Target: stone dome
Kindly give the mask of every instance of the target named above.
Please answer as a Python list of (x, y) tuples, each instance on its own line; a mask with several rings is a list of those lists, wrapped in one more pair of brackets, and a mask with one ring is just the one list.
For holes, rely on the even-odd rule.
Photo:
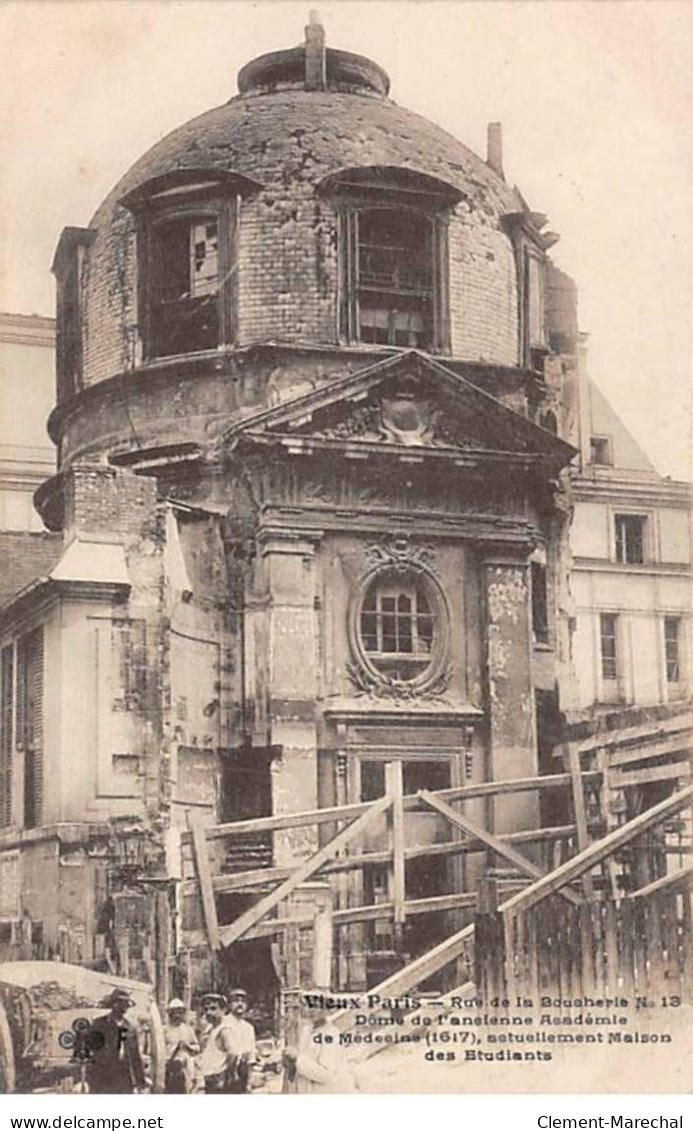
[(517, 365), (517, 280), (511, 243), (499, 220), (502, 215), (523, 210), (521, 198), (486, 162), (438, 126), (389, 99), (389, 78), (375, 62), (344, 51), (323, 50), (323, 76), (310, 82), (308, 48), (300, 47), (255, 58), (239, 72), (239, 95), (179, 127), (144, 154), (114, 188), (91, 221), (81, 278), (83, 319), (82, 388), (140, 366), (143, 356), (138, 310), (137, 221), (127, 203), (156, 179), (201, 174), (230, 178), (253, 189), (243, 196), (237, 219), (237, 308), (233, 344), (237, 348), (268, 341), (337, 345), (343, 341), (335, 316), (339, 278), (336, 215), (319, 190), (328, 178), (348, 170), (387, 170), (437, 181), (455, 200), (449, 223), (450, 354), (463, 360)]

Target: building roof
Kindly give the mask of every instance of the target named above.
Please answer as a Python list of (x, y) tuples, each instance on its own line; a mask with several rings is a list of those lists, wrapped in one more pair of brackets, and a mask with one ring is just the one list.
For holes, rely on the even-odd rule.
[(21, 531), (1, 531), (0, 536), (0, 607), (38, 578), (46, 577), (59, 560), (63, 550), (63, 539), (61, 534), (27, 532)]

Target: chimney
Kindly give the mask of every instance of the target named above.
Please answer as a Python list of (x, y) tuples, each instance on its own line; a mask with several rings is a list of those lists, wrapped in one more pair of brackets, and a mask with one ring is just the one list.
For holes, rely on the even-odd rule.
[(502, 127), (500, 122), (490, 122), (487, 128), (487, 164), (500, 176), (504, 178), (502, 150)]
[(308, 91), (324, 90), (326, 86), (326, 54), (324, 29), (319, 20), (318, 11), (312, 10), (309, 14), (309, 23), (305, 29), (305, 86)]

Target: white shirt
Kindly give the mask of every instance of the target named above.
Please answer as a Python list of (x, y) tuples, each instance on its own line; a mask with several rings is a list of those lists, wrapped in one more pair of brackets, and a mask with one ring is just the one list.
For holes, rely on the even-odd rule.
[(339, 1045), (339, 1031), (328, 1021), (316, 1028), (309, 1024), (304, 1027), (300, 1035), (296, 1068), (296, 1089), (299, 1094), (342, 1094), (354, 1091), (354, 1083), (346, 1061), (344, 1049)]

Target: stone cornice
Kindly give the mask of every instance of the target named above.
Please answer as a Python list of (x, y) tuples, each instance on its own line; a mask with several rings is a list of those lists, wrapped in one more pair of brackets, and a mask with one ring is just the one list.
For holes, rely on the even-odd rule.
[(28, 315), (9, 313), (0, 313), (0, 343), (8, 343), (50, 348), (55, 348), (56, 325), (54, 318), (32, 314)]

